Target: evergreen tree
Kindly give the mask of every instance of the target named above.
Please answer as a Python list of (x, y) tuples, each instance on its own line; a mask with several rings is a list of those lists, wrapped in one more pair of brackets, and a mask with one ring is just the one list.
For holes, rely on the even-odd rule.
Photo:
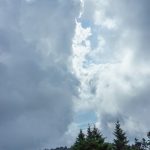
[(104, 142), (105, 137), (104, 139), (103, 137), (99, 130), (97, 129), (99, 128), (96, 128), (95, 124), (94, 127), (92, 131), (92, 135), (93, 139), (99, 143), (103, 144)]
[(87, 135), (86, 139), (87, 141), (90, 140), (88, 141), (92, 140), (93, 136), (92, 137), (92, 133), (93, 135), (91, 127), (89, 124), (87, 130)]
[(94, 125), (93, 131), (90, 126), (89, 126), (87, 130), (87, 134), (86, 143), (87, 141), (86, 146), (86, 150), (97, 150), (99, 146), (98, 139), (99, 134), (98, 131)]
[(146, 150), (147, 148), (147, 143), (145, 138), (142, 138), (141, 147), (142, 150)]
[(138, 140), (140, 139), (135, 138), (135, 142), (132, 146), (131, 149), (134, 150), (141, 150), (141, 147), (142, 143)]
[(148, 139), (147, 142), (147, 146), (148, 150), (150, 150), (150, 130), (147, 134)]
[(110, 150), (110, 145), (106, 143), (105, 143), (104, 139), (105, 140), (102, 135), (98, 129), (94, 124), (94, 127), (92, 128), (91, 129), (90, 124), (87, 129), (87, 135), (85, 136), (82, 131), (81, 129), (80, 132), (77, 138), (75, 143), (71, 148), (71, 150), (108, 150), (108, 146)]
[(115, 137), (114, 142), (114, 150), (127, 150), (128, 148), (128, 144), (127, 146), (128, 142), (125, 132), (121, 129), (120, 124), (119, 120), (118, 122), (117, 120), (115, 127), (114, 133)]
[(80, 130), (80, 131), (77, 138), (75, 143), (74, 144), (71, 148), (71, 150), (85, 150), (85, 143), (86, 145), (85, 140), (85, 135), (81, 129)]
[(101, 133), (98, 129), (99, 128), (96, 128), (95, 124), (92, 130), (90, 126), (89, 126), (87, 130), (86, 146), (86, 150), (107, 150), (108, 146), (109, 145), (104, 142), (105, 138), (104, 139)]

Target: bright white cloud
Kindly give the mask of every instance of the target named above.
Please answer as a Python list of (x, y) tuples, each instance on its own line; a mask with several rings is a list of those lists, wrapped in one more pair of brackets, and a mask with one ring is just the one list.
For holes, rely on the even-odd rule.
[[(148, 0), (141, 1), (129, 0), (125, 1), (115, 0), (103, 1), (105, 0), (96, 1), (98, 0), (84, 0), (84, 10), (80, 19), (81, 23), (87, 20), (93, 23), (89, 26), (90, 32), (90, 36), (88, 33), (85, 40), (84, 36), (84, 43), (88, 42), (88, 45), (82, 43), (81, 35), (76, 34), (76, 39), (80, 39), (80, 43), (74, 42), (74, 52), (76, 55), (76, 49), (81, 49), (85, 54), (73, 58), (75, 62), (81, 62), (79, 66), (75, 68), (76, 73), (80, 72), (79, 79), (81, 83), (80, 92), (80, 100), (76, 102), (76, 110), (89, 109), (96, 110), (98, 121), (106, 134), (111, 123), (116, 121), (116, 119), (120, 119), (123, 123), (126, 130), (130, 133), (131, 129), (133, 134), (129, 136), (136, 134), (143, 134), (148, 130), (150, 122), (148, 118), (150, 101), (149, 100), (150, 96), (148, 90), (150, 86), (150, 80), (149, 57), (150, 47), (148, 39), (150, 35), (149, 30), (150, 21), (148, 16), (150, 3)], [(81, 26), (83, 31), (88, 29)], [(93, 48), (93, 41), (97, 43)], [(138, 124), (135, 129), (132, 127), (136, 124)]]

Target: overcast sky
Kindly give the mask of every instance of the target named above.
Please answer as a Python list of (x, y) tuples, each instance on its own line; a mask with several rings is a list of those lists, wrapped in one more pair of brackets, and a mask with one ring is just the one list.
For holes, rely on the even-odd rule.
[(128, 134), (131, 139), (137, 136), (142, 136), (149, 130), (150, 122), (149, 116), (150, 112), (150, 29), (150, 0), (0, 0), (0, 136), (0, 150), (39, 150), (44, 147), (54, 147), (60, 145), (70, 145), (73, 141), (77, 133), (79, 128), (85, 128), (88, 123), (95, 123), (101, 129), (105, 136), (109, 135), (109, 139), (112, 133), (115, 121), (119, 119), (124, 129)]

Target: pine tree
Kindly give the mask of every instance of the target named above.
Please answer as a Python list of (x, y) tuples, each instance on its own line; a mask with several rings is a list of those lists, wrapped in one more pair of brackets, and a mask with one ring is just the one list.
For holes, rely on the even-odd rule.
[(87, 133), (86, 137), (85, 134), (81, 131), (83, 130), (80, 130), (80, 134), (79, 132), (77, 139), (76, 137), (76, 142), (74, 144), (71, 148), (71, 150), (107, 150), (111, 149), (109, 144), (107, 143), (105, 143), (105, 137), (104, 139), (101, 133), (95, 125), (94, 126), (92, 129), (90, 126), (90, 124), (87, 129)]
[(131, 146), (132, 150), (141, 150), (141, 147), (142, 143), (138, 140), (140, 139), (135, 138), (135, 142), (132, 146), (132, 148)]
[(85, 135), (81, 129), (80, 130), (80, 131), (77, 138), (75, 143), (74, 144), (71, 148), (71, 150), (85, 150), (85, 143), (86, 145), (85, 140)]
[(98, 146), (97, 143), (96, 141), (95, 143), (95, 138), (96, 134), (95, 132), (95, 136), (93, 132), (93, 131), (90, 126), (90, 124), (87, 129), (87, 134), (86, 141), (86, 145), (85, 149), (88, 150), (96, 150)]
[(148, 140), (147, 139), (147, 144), (148, 150), (150, 150), (150, 130), (147, 134)]
[(86, 140), (90, 140), (88, 141), (92, 140), (93, 136), (92, 138), (92, 133), (91, 126), (89, 124), (87, 130), (87, 135)]
[(120, 126), (120, 122), (118, 121), (117, 120), (115, 127), (114, 133), (115, 137), (114, 142), (114, 150), (127, 150), (128, 146), (127, 143), (128, 145), (128, 139), (127, 141), (126, 133), (122, 130)]
[(103, 137), (99, 130), (97, 129), (99, 128), (96, 128), (95, 124), (94, 127), (92, 131), (92, 135), (93, 139), (99, 143), (99, 144), (103, 144), (104, 142), (105, 137), (104, 139)]
[(142, 138), (142, 140), (141, 145), (142, 143), (141, 148), (142, 150), (146, 150), (147, 148), (147, 143), (145, 138)]
[(107, 144), (104, 142), (105, 138), (104, 139), (101, 133), (98, 129), (99, 128), (96, 128), (95, 124), (92, 130), (90, 126), (89, 126), (87, 130), (86, 146), (86, 150), (107, 150), (108, 144)]

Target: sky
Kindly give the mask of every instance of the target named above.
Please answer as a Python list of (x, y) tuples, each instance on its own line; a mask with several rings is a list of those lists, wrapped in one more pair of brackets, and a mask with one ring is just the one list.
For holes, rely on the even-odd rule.
[(149, 130), (150, 122), (149, 116), (150, 112), (150, 67), (150, 43), (149, 45), (150, 35), (149, 31), (150, 23), (150, 0), (64, 0), (0, 0), (0, 136), (0, 150), (36, 150), (40, 150), (45, 147), (54, 147), (72, 144), (80, 128), (85, 129), (89, 123), (95, 124), (110, 141), (113, 137), (112, 133), (114, 126), (114, 122), (119, 119), (123, 128), (127, 133), (129, 138), (133, 140), (135, 136), (141, 137)]

